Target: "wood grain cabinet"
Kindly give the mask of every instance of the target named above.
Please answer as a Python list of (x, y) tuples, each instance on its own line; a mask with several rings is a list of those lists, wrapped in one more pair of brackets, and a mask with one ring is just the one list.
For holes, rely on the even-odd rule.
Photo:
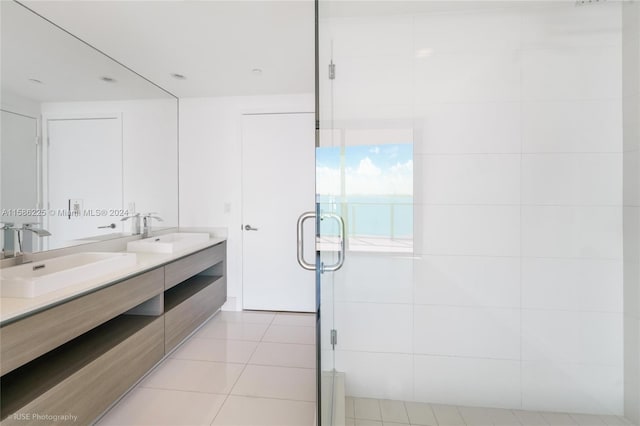
[[(123, 315), (44, 356), (32, 365), (27, 365), (2, 378), (1, 408), (4, 425), (45, 424), (71, 423), (88, 425), (107, 408), (164, 356), (163, 322), (161, 317), (150, 317)], [(69, 421), (57, 422), (45, 416), (68, 415), (78, 417)]]
[[(220, 309), (226, 300), (226, 243), (223, 242), (138, 275), (116, 282), (106, 287), (0, 327), (0, 425), (90, 424), (143, 376), (195, 330)], [(132, 309), (155, 298), (163, 301), (163, 310), (160, 315), (131, 315)], [(65, 414), (78, 417), (66, 419), (49, 417)]]
[(226, 300), (226, 281), (224, 277), (218, 276), (202, 276), (193, 277), (183, 284), (172, 288), (172, 291), (165, 292), (165, 350), (167, 354), (219, 309)]
[(200, 273), (224, 261), (226, 254), (226, 242), (222, 243), (195, 253), (191, 255), (168, 264), (165, 268), (165, 289), (169, 289), (178, 284), (181, 283), (195, 275)]
[(3, 375), (84, 333), (147, 300), (163, 292), (163, 268), (159, 268), (54, 307), (12, 323), (0, 328), (0, 373)]

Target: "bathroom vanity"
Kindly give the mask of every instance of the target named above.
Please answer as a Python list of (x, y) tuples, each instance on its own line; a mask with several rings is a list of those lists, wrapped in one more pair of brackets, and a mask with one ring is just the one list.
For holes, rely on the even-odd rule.
[(211, 239), (190, 249), (174, 253), (138, 253), (138, 266), (102, 282), (93, 282), (89, 287), (44, 306), (28, 309), (15, 310), (15, 315), (7, 316), (5, 311), (0, 326), (0, 416), (2, 425), (51, 424), (90, 424), (197, 328), (220, 309), (226, 300), (226, 241), (218, 239)]

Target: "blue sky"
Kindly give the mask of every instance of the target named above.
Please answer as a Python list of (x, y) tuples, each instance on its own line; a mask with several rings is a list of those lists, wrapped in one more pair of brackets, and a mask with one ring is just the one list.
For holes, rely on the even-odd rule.
[[(347, 146), (345, 152), (345, 178), (347, 195), (413, 195), (413, 144), (407, 144), (388, 144)], [(329, 147), (316, 149), (316, 172), (318, 193), (322, 195), (339, 195), (340, 189), (340, 147)]]
[[(406, 144), (363, 145), (355, 146), (348, 146), (345, 151), (346, 163), (346, 167), (356, 169), (364, 158), (370, 158), (373, 163), (378, 167), (382, 169), (388, 169), (401, 162), (401, 164), (413, 159), (413, 144), (410, 143)], [(316, 163), (317, 167), (324, 167), (339, 168), (340, 164), (340, 147), (324, 147), (316, 149)]]

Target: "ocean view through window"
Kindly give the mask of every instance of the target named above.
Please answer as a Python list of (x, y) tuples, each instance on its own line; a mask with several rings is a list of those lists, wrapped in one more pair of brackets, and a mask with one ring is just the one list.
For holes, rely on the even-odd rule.
[[(353, 251), (413, 252), (413, 143), (394, 143), (392, 144), (360, 145), (341, 147), (324, 147), (316, 149), (317, 200), (321, 206), (321, 211), (335, 213), (343, 217), (346, 223), (347, 249)], [(338, 234), (337, 225), (332, 221), (322, 221), (323, 243), (328, 245), (333, 243)]]

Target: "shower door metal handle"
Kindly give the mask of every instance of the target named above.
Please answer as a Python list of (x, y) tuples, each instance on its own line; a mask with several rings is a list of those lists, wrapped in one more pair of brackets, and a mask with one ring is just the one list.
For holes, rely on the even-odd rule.
[(309, 211), (311, 212), (306, 212), (300, 215), (297, 221), (297, 260), (299, 264), (303, 269), (312, 271), (316, 269), (314, 264), (308, 263), (304, 258), (304, 237), (303, 226), (304, 222), (308, 219), (315, 218), (316, 216), (315, 212)]
[(328, 218), (333, 219), (337, 221), (339, 226), (340, 250), (338, 253), (338, 259), (336, 263), (332, 265), (326, 265), (322, 264), (322, 268), (321, 272), (333, 272), (339, 270), (343, 266), (345, 258), (346, 250), (346, 241), (345, 222), (341, 216), (333, 213), (325, 213), (321, 215), (321, 220)]
[[(325, 213), (320, 216), (321, 220), (327, 219), (332, 219), (337, 221), (339, 226), (340, 250), (338, 253), (338, 259), (336, 263), (331, 265), (327, 265), (321, 264), (321, 272), (331, 272), (339, 270), (344, 264), (346, 248), (345, 225), (343, 218), (337, 214), (331, 213)], [(309, 211), (311, 212), (306, 212), (299, 216), (297, 223), (297, 261), (302, 268), (313, 271), (316, 270), (315, 264), (308, 263), (304, 258), (304, 237), (303, 224), (307, 219), (316, 218), (315, 212)]]

